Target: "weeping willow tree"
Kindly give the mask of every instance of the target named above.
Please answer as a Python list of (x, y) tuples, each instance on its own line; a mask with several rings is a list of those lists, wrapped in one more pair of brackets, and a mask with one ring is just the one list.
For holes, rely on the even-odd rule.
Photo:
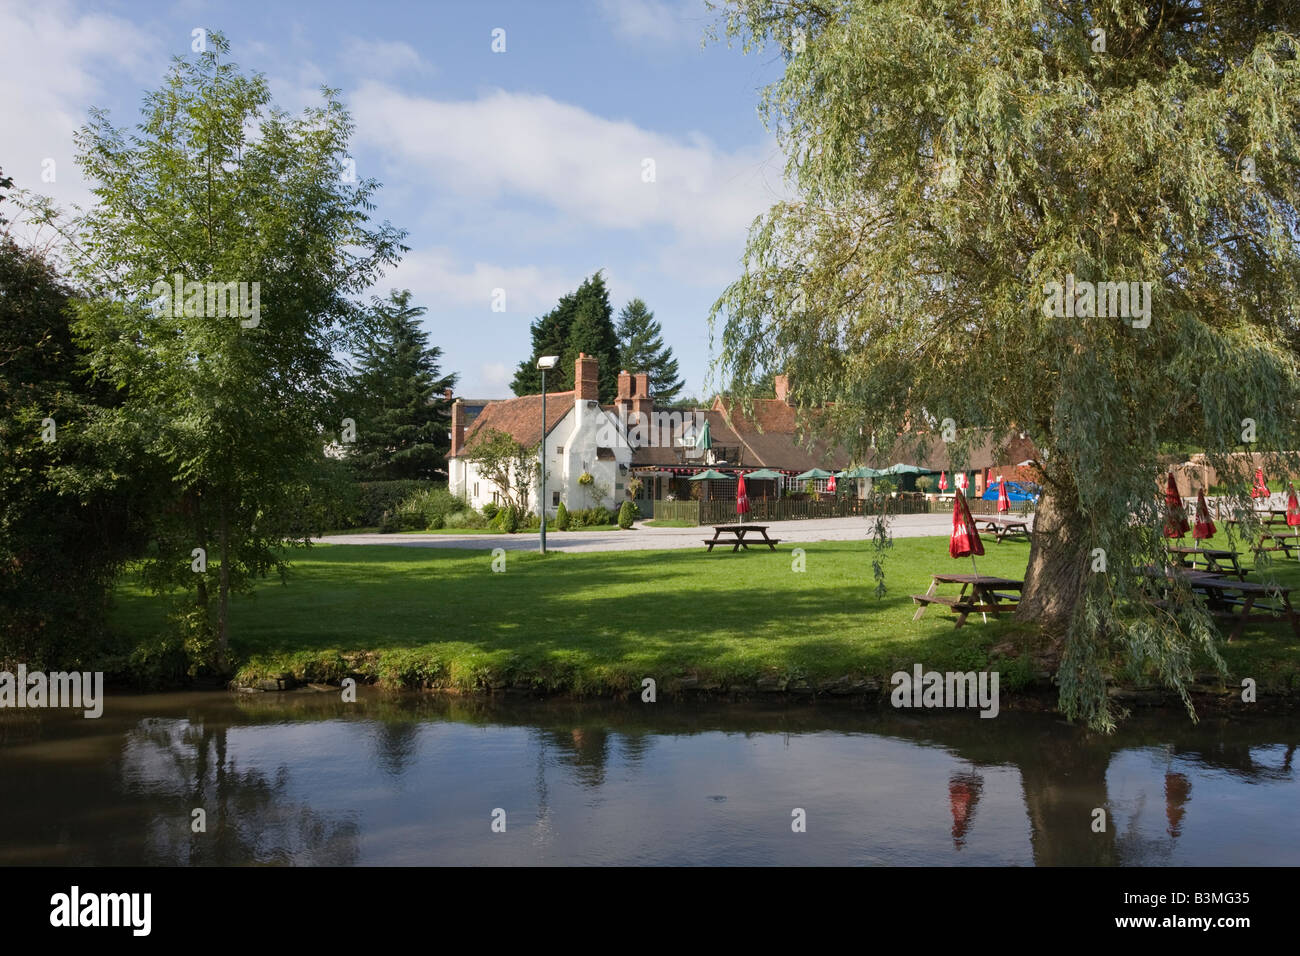
[(784, 149), (792, 195), (754, 223), (741, 275), (721, 296), (711, 317), (723, 375), (743, 384), (776, 367), (790, 373), (793, 400), (852, 448), (924, 432), (1026, 434), (1035, 442), (1044, 484), (1018, 617), (1034, 624), (1057, 657), (1062, 710), (1104, 729), (1114, 726), (1106, 682), (1122, 672), (1154, 677), (1178, 691), (1192, 713), (1186, 683), (1204, 661), (1224, 670), (1213, 623), (1185, 591), (1160, 602), (1141, 600), (1144, 566), (1160, 561), (1166, 519), (1160, 483), (1167, 465), (1200, 450), (1228, 488), (1243, 538), (1255, 531), (1247, 490), (1256, 462), (1265, 461), (1273, 478), (1296, 472), (1297, 426), (1297, 133), (1300, 129), (1299, 6), (1280, 2), (1001, 0), (733, 0), (722, 12), (724, 34), (749, 50), (777, 48), (785, 61), (783, 76), (763, 91), (760, 110)]

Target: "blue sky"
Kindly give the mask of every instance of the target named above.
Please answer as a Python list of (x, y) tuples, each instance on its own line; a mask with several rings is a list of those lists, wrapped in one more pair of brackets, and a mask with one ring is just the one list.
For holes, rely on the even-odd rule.
[[(157, 85), (172, 55), (189, 52), (193, 28), (220, 29), (228, 37), (236, 63), (268, 75), (277, 104), (294, 111), (317, 100), (322, 83), (341, 89), (358, 125), (353, 151), (359, 175), (383, 182), (376, 216), (409, 230), (407, 258), (374, 292), (409, 286), (424, 307), (431, 341), (444, 349), (444, 369), (461, 373), (460, 393), (480, 397), (506, 396), (514, 365), (529, 353), (528, 323), (597, 268), (605, 270), (616, 312), (633, 295), (647, 300), (680, 360), (689, 393), (705, 394), (709, 361), (707, 310), (737, 272), (749, 222), (783, 195), (782, 158), (756, 113), (760, 88), (780, 75), (775, 52), (745, 55), (720, 41), (700, 47), (705, 28), (715, 20), (700, 0), (560, 0), (556, 2), (328, 3), (32, 3), (0, 0), (0, 83), (13, 94), (0, 104), (0, 164), (17, 182), (66, 202), (84, 202), (89, 193), (73, 162), (72, 134), (92, 105), (107, 107), (118, 125), (134, 124), (142, 92)], [(491, 311), (492, 291), (505, 289), (507, 312)], [(493, 29), (505, 30), (505, 53), (492, 52)], [(42, 162), (54, 159), (55, 181), (41, 183)], [(655, 182), (643, 182), (644, 160), (654, 160)]]

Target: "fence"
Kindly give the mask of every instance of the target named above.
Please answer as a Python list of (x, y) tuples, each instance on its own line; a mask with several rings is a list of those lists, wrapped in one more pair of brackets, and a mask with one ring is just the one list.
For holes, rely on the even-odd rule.
[[(654, 501), (654, 519), (707, 525), (748, 522), (796, 520), (859, 516), (877, 513), (883, 501), (885, 514), (947, 514), (952, 510), (951, 499), (931, 502), (919, 495), (904, 494), (893, 498), (877, 499), (863, 499), (849, 496), (818, 498), (791, 497), (751, 499), (749, 514), (737, 516), (734, 499)], [(997, 501), (975, 499), (968, 502), (974, 515), (997, 514)], [(1033, 502), (1011, 502), (1011, 514), (1022, 515), (1033, 511)]]

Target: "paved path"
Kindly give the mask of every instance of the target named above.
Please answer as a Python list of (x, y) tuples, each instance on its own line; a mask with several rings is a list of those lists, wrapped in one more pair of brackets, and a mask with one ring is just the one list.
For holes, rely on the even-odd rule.
[[(654, 550), (682, 548), (703, 548), (702, 541), (713, 534), (710, 526), (692, 528), (655, 528), (638, 525), (628, 531), (548, 531), (547, 550), (574, 552)], [(327, 536), (317, 539), (321, 543), (446, 548), (533, 550), (538, 548), (538, 532), (511, 534), (356, 534)], [(783, 545), (823, 541), (868, 540), (872, 525), (865, 517), (769, 522), (769, 536), (780, 539)], [(889, 524), (895, 538), (950, 535), (952, 517), (948, 514), (895, 516)], [(994, 546), (990, 535), (989, 546)]]

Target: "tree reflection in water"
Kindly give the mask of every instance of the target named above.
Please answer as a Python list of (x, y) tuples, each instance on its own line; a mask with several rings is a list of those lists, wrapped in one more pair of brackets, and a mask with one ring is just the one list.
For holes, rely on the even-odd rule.
[[(183, 719), (146, 718), (126, 736), (121, 767), (127, 791), (142, 790), (156, 806), (160, 799), (172, 810), (152, 813), (143, 837), (142, 862), (152, 865), (227, 865), (242, 864), (349, 865), (359, 861), (359, 827), (353, 819), (335, 819), (289, 797), (288, 771), (281, 767), (273, 780), (256, 769), (241, 770), (228, 752), (228, 727)], [(206, 811), (206, 833), (193, 833), (191, 811), (197, 807)]]

